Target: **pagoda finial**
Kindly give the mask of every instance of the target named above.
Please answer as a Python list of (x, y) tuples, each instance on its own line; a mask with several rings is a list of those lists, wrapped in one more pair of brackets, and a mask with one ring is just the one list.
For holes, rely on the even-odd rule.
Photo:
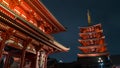
[(90, 13), (88, 8), (87, 13), (88, 21), (88, 25), (91, 25), (91, 18)]

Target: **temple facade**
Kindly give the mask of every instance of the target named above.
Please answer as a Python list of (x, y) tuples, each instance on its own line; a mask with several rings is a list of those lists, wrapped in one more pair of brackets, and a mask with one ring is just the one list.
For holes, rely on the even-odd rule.
[[(0, 0), (0, 63), (4, 62), (3, 63), (3, 68), (9, 68), (13, 65), (11, 64), (16, 62), (18, 67), (21, 68), (47, 68), (47, 58), (49, 54), (60, 52), (66, 52), (70, 49), (68, 48), (67, 48), (55, 40), (53, 36), (50, 35), (53, 34), (65, 31), (66, 30), (63, 25), (60, 24), (60, 23), (50, 12), (39, 0)], [(13, 66), (15, 67), (14, 64)]]

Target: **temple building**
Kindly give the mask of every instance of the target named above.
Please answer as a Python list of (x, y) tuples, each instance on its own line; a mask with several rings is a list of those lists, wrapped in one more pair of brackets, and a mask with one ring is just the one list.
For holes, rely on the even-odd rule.
[[(16, 63), (15, 62), (19, 65), (15, 65), (18, 66), (20, 68), (47, 68), (47, 58), (49, 54), (61, 52), (66, 52), (70, 49), (57, 42), (51, 34), (53, 34), (65, 31), (67, 30), (64, 27), (50, 12), (39, 0), (0, 0), (0, 63), (4, 62), (3, 63), (3, 68), (12, 68), (12, 63)], [(14, 64), (13, 66), (15, 67)]]

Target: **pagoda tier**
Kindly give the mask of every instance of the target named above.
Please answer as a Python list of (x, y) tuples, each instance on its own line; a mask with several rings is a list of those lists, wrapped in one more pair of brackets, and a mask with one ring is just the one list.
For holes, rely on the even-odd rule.
[[(29, 62), (30, 66), (26, 68), (46, 68), (47, 64), (47, 58), (49, 54), (60, 52), (66, 52), (70, 49), (65, 47), (64, 46), (56, 41), (51, 35), (52, 34), (61, 32), (66, 30), (57, 20), (48, 10), (39, 0), (0, 0), (0, 60), (4, 61), (3, 63), (4, 68), (10, 68), (10, 59), (13, 58), (14, 60), (14, 62), (19, 62), (18, 67), (20, 68), (24, 68)], [(1, 58), (6, 58), (6, 60), (4, 59)], [(0, 62), (1, 64), (1, 61)]]
[(96, 25), (85, 27), (81, 27), (80, 30), (81, 34), (80, 32), (79, 35), (81, 39), (79, 40), (78, 41), (83, 45), (78, 47), (83, 53), (84, 54), (78, 54), (79, 57), (92, 56), (98, 56), (103, 54), (104, 56), (105, 54), (108, 55), (108, 54), (105, 41), (105, 36), (103, 35), (103, 31), (101, 25), (102, 24), (96, 24)]

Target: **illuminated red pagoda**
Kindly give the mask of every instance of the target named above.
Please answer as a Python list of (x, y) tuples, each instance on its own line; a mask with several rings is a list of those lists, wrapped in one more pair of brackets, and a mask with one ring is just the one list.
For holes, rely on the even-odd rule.
[(81, 43), (81, 46), (77, 47), (84, 53), (78, 54), (78, 60), (80, 64), (81, 68), (111, 68), (112, 64), (109, 57), (109, 52), (107, 51), (107, 47), (105, 41), (105, 35), (104, 37), (103, 32), (102, 26), (101, 24), (91, 25), (90, 20), (89, 11), (88, 14), (88, 21), (89, 25), (86, 27), (80, 27), (80, 31), (79, 35), (81, 39), (77, 40)]

